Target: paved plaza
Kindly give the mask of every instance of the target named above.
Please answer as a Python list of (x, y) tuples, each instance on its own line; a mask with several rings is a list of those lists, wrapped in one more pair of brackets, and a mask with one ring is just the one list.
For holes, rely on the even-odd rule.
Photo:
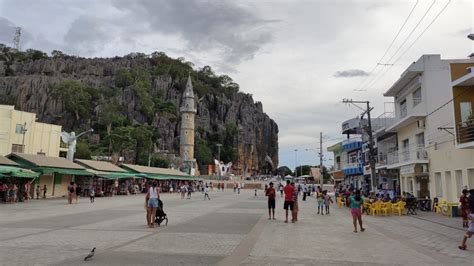
[[(39, 200), (11, 205), (0, 204), (0, 265), (215, 265), (376, 265), (380, 264), (401, 265), (472, 265), (474, 258), (474, 239), (468, 242), (468, 251), (460, 251), (457, 247), (463, 235), (458, 220), (424, 213), (414, 217), (364, 217), (367, 232), (352, 234), (352, 221), (348, 210), (334, 205), (330, 216), (315, 215), (315, 200), (300, 201), (299, 221), (295, 224), (285, 224), (281, 197), (277, 198), (277, 221), (267, 221), (266, 199), (262, 196), (254, 199), (252, 191), (242, 191), (241, 195), (228, 190), (224, 192), (211, 191), (211, 201), (203, 201), (202, 193), (194, 193), (192, 200), (182, 200), (178, 194), (163, 194), (162, 198), (169, 218), (169, 225), (151, 229), (145, 225), (144, 196), (120, 196), (108, 198), (97, 198), (93, 205), (86, 199), (81, 199), (78, 205), (67, 205), (65, 199)], [(94, 259), (84, 263), (83, 259), (93, 247), (97, 247)]]

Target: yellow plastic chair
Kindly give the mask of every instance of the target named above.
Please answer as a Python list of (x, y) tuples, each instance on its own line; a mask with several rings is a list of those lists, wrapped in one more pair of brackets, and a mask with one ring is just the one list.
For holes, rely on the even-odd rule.
[(392, 205), (392, 209), (393, 213), (398, 213), (400, 217), (403, 213), (404, 214), (406, 202), (402, 201), (400, 201)]
[(371, 203), (369, 202), (364, 202), (363, 206), (366, 214), (369, 215), (371, 214), (370, 210), (371, 206)]
[(385, 215), (389, 215), (392, 211), (392, 203), (390, 202), (386, 202), (388, 203), (384, 203), (381, 208), (381, 212)]
[(437, 202), (434, 206), (436, 214), (437, 213), (442, 213), (442, 210), (443, 206), (447, 206), (447, 201), (445, 199), (441, 198), (439, 198), (438, 203)]
[(382, 206), (381, 202), (376, 202), (372, 204), (370, 208), (370, 211), (373, 216), (378, 215), (382, 214), (381, 213), (381, 210)]

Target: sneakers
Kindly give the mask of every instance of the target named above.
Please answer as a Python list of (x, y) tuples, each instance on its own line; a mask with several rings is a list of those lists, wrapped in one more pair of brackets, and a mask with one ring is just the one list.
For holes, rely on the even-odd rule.
[(459, 246), (457, 247), (461, 250), (466, 250), (467, 246), (465, 245), (463, 246)]

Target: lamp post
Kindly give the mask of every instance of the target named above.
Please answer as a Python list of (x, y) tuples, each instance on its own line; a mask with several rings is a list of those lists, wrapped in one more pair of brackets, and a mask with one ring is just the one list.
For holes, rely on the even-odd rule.
[[(219, 143), (215, 145), (218, 147), (218, 158), (219, 168), (220, 168), (220, 161), (221, 163), (220, 158), (220, 150), (222, 146), (223, 145)], [(221, 178), (221, 169), (219, 169), (218, 170), (219, 176), (219, 181)]]
[(298, 149), (293, 150), (295, 151), (295, 177), (297, 177), (297, 155)]

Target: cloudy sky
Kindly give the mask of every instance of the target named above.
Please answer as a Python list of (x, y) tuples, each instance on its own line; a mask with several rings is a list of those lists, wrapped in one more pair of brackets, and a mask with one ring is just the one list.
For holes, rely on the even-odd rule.
[[(409, 65), (423, 54), (441, 54), (442, 58), (464, 58), (473, 51), (473, 42), (465, 37), (472, 32), (474, 3), (468, 0), (372, 0), (351, 1), (333, 0), (307, 0), (215, 1), (193, 0), (0, 0), (0, 42), (11, 45), (15, 26), (22, 26), (21, 49), (35, 48), (47, 51), (58, 49), (70, 54), (92, 57), (105, 57), (140, 52), (163, 51), (174, 57), (183, 57), (199, 66), (210, 65), (221, 74), (228, 74), (239, 83), (242, 91), (253, 94), (255, 100), (263, 102), (264, 109), (279, 125), (280, 165), (296, 166), (294, 149), (298, 149), (298, 163), (315, 164), (320, 131), (324, 134), (324, 149), (341, 137), (341, 122), (360, 114), (360, 109), (340, 103), (342, 99), (369, 100), (375, 106), (374, 115), (383, 113), (385, 103), (393, 100), (381, 96)], [(390, 65), (377, 67), (377, 63)]]

